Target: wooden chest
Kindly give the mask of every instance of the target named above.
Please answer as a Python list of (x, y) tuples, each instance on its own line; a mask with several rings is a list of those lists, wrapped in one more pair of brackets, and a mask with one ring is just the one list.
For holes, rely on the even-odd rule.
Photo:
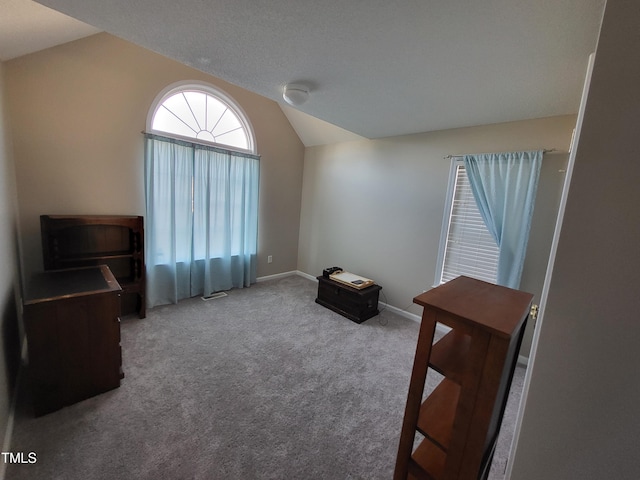
[(357, 323), (361, 323), (379, 313), (378, 308), (379, 291), (383, 288), (378, 285), (374, 285), (361, 289), (356, 289), (322, 276), (318, 276), (318, 295), (315, 302), (336, 312)]

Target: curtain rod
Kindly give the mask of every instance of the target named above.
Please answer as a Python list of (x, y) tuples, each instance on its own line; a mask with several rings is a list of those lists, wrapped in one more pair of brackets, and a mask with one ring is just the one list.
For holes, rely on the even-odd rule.
[[(466, 155), (473, 155), (471, 154), (466, 154), (462, 155), (448, 155), (442, 158), (447, 159), (462, 158)], [(554, 148), (550, 149), (543, 149), (543, 154), (552, 153), (552, 152), (556, 152), (556, 149)]]
[(261, 155), (245, 151), (238, 150), (231, 148), (226, 148), (219, 146), (212, 145), (201, 143), (187, 139), (168, 137), (154, 133), (143, 131), (140, 133), (147, 138), (156, 139), (170, 143), (173, 143), (189, 147), (192, 147), (205, 150), (214, 151), (225, 154), (231, 153), (235, 155), (250, 158), (261, 159)]

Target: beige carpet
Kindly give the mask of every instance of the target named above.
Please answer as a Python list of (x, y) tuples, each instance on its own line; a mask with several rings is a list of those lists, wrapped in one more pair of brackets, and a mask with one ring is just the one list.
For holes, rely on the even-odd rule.
[[(7, 466), (7, 479), (57, 479), (74, 480), (117, 479), (186, 479), (231, 480), (274, 479), (387, 480), (392, 476), (419, 324), (387, 311), (359, 325), (314, 303), (317, 284), (301, 277), (293, 276), (227, 292), (229, 296), (205, 302), (198, 298), (150, 310), (146, 319), (127, 318), (122, 321), (123, 367), (126, 375), (120, 388), (36, 419), (30, 414), (28, 393), (22, 392), (13, 435), (12, 452), (36, 452), (37, 463)], [(490, 479), (502, 479), (524, 372), (518, 367)]]

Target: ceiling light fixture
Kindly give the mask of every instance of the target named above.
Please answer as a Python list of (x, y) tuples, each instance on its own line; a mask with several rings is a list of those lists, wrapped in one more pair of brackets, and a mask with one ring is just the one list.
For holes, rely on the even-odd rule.
[(299, 106), (303, 104), (308, 100), (309, 96), (309, 89), (307, 86), (300, 84), (289, 84), (285, 86), (283, 92), (283, 99), (289, 104), (293, 106)]

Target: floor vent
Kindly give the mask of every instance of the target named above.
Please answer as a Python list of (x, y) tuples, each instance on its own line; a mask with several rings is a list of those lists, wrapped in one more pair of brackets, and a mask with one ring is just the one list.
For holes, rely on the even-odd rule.
[(201, 296), (202, 300), (207, 301), (224, 297), (225, 297), (228, 295), (224, 292), (215, 292), (210, 295), (206, 296)]

